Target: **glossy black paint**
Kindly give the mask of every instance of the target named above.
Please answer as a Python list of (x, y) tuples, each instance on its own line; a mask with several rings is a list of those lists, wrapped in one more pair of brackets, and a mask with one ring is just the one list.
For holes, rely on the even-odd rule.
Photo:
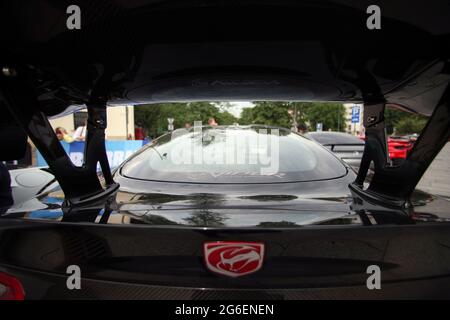
[[(58, 177), (71, 177), (60, 179), (70, 201), (76, 203), (107, 194), (115, 188), (107, 169), (104, 175), (110, 188), (104, 191), (93, 174), (92, 163), (100, 160), (103, 170), (107, 168), (101, 141), (92, 148), (97, 155), (85, 166), (91, 170), (58, 170), (53, 163), (61, 162), (57, 167), (72, 167), (49, 132), (45, 117), (70, 112), (82, 106), (101, 106), (128, 103), (137, 104), (162, 101), (256, 99), (321, 100), (364, 102), (368, 113), (372, 107), (388, 103), (416, 112), (433, 116), (440, 130), (426, 133), (440, 139), (432, 139), (433, 152), (417, 152), (400, 169), (387, 166), (384, 135), (368, 133), (368, 145), (381, 145), (370, 158), (367, 152), (356, 186), (361, 184), (371, 160), (376, 159), (377, 171), (369, 191), (405, 203), (418, 180), (448, 136), (448, 122), (441, 121), (446, 115), (435, 110), (446, 110), (447, 102), (441, 100), (450, 78), (448, 71), (450, 16), (439, 1), (426, 3), (427, 10), (434, 13), (433, 18), (414, 21), (410, 18), (420, 13), (423, 5), (408, 5), (399, 13), (389, 1), (383, 2), (383, 26), (381, 30), (369, 30), (366, 26), (367, 15), (364, 4), (323, 1), (319, 5), (301, 1), (265, 2), (242, 1), (231, 4), (212, 1), (199, 7), (197, 3), (157, 2), (128, 3), (117, 1), (93, 7), (86, 1), (78, 1), (85, 18), (82, 30), (69, 31), (64, 23), (66, 14), (64, 4), (50, 0), (27, 7), (5, 2), (2, 19), (11, 32), (4, 35), (2, 64), (4, 95), (14, 95), (18, 101), (7, 101), (9, 110), (16, 113), (20, 107), (19, 121), (30, 136), (37, 136), (32, 123), (45, 128), (35, 140), (44, 156), (57, 152), (50, 164)], [(230, 25), (219, 22), (218, 14), (233, 17), (236, 23)], [(32, 33), (29, 28), (35, 23), (49, 33)], [(398, 181), (408, 179), (404, 186), (389, 186), (392, 176)], [(176, 20), (183, 28), (173, 28), (164, 23), (166, 19)], [(50, 27), (47, 21), (50, 16), (61, 22)], [(263, 24), (261, 20), (273, 21), (281, 18), (284, 23)], [(348, 41), (342, 41), (344, 36), (359, 50), (348, 50)], [(71, 186), (69, 180), (82, 182), (82, 188)], [(379, 122), (377, 132), (383, 133), (383, 123)], [(47, 137), (49, 142), (36, 141)], [(159, 30), (150, 35), (147, 30)], [(23, 89), (26, 93), (21, 95), (18, 89)], [(22, 20), (30, 16), (30, 21)]]
[[(439, 216), (426, 214), (427, 207), (437, 203), (448, 209), (448, 201), (422, 194), (417, 195), (417, 207), (407, 212), (378, 207), (358, 198), (297, 198), (293, 196), (237, 197), (200, 194), (183, 197), (172, 187), (173, 194), (118, 194), (105, 203), (65, 210), (60, 218), (38, 218), (26, 213), (9, 214), (0, 218), (0, 269), (18, 276), (24, 282), (28, 298), (145, 298), (168, 299), (180, 297), (193, 298), (226, 298), (242, 297), (291, 299), (314, 294), (323, 298), (424, 298), (449, 297), (448, 278), (450, 274), (450, 215)], [(203, 263), (202, 242), (214, 240), (264, 241), (267, 250), (263, 269), (254, 274), (236, 279), (227, 278), (208, 272)], [(65, 289), (66, 267), (72, 264), (80, 265), (83, 273), (83, 290), (76, 292)], [(365, 289), (367, 267), (374, 264), (381, 266), (384, 290), (376, 293)], [(267, 221), (267, 217), (281, 214), (294, 220), (311, 212), (317, 218), (315, 222), (302, 226), (287, 222)], [(242, 212), (252, 217), (253, 223), (240, 227)], [(182, 222), (170, 220), (173, 216), (187, 214), (192, 218)], [(197, 288), (208, 288), (201, 296)]]
[[(169, 299), (182, 297), (202, 299), (221, 298), (247, 298), (294, 299), (314, 295), (318, 298), (437, 298), (450, 297), (447, 282), (450, 274), (450, 218), (447, 200), (418, 192), (412, 197), (414, 206), (404, 210), (380, 206), (349, 191), (346, 186), (356, 177), (352, 171), (344, 178), (322, 182), (283, 184), (276, 188), (272, 185), (245, 186), (229, 185), (211, 187), (199, 184), (163, 183), (138, 181), (122, 177), (117, 170), (115, 179), (121, 183), (121, 191), (104, 201), (82, 206), (49, 206), (50, 212), (8, 212), (0, 217), (0, 269), (16, 275), (23, 281), (30, 298), (98, 298)], [(208, 272), (203, 263), (202, 242), (215, 240), (263, 241), (267, 251), (263, 269), (254, 274), (236, 279), (227, 278)], [(374, 263), (382, 268), (384, 290), (376, 293), (365, 289), (366, 268)], [(67, 290), (65, 284), (67, 265), (78, 264), (83, 272), (83, 285), (86, 290), (75, 292)], [(202, 294), (198, 288), (207, 288)], [(143, 192), (150, 189), (156, 192)]]
[(341, 159), (349, 165), (357, 169), (360, 165), (362, 156), (364, 149), (364, 141), (359, 138), (352, 135), (340, 132), (308, 132), (302, 135), (313, 140), (328, 148)]
[[(373, 182), (382, 196), (391, 191), (395, 197), (391, 204), (378, 194), (360, 190), (366, 172), (361, 171), (359, 185), (347, 187), (356, 177), (351, 171), (340, 180), (278, 186), (212, 186), (130, 181), (117, 172), (115, 178), (122, 188), (110, 197), (75, 206), (51, 205), (46, 219), (40, 211), (2, 213), (0, 220), (0, 270), (16, 275), (24, 284), (28, 298), (175, 298), (296, 298), (316, 296), (324, 298), (449, 298), (450, 242), (448, 201), (424, 194), (405, 199), (448, 135), (448, 95), (442, 96), (450, 78), (448, 71), (450, 16), (435, 0), (424, 4), (434, 14), (417, 22), (408, 17), (419, 17), (424, 8), (407, 2), (402, 10), (396, 10), (391, 1), (381, 2), (385, 13), (382, 30), (371, 32), (365, 28), (367, 2), (350, 3), (346, 6), (327, 1), (316, 4), (301, 2), (211, 2), (201, 6), (188, 2), (102, 2), (97, 8), (87, 1), (71, 2), (80, 4), (86, 18), (81, 31), (69, 32), (65, 27), (66, 1), (41, 1), (22, 7), (14, 2), (4, 2), (0, 11), (2, 25), (2, 85), (1, 104), (9, 103), (9, 110), (25, 118), (21, 123), (47, 158), (71, 167), (55, 139), (50, 134), (47, 117), (66, 113), (99, 101), (110, 104), (197, 100), (259, 99), (320, 100), (364, 102), (367, 107), (390, 103), (432, 117), (433, 130), (427, 131), (411, 159), (417, 172), (401, 189), (396, 181), (414, 171), (409, 169)], [(263, 269), (255, 274), (237, 279), (224, 278), (208, 272), (202, 263), (202, 243), (207, 240), (264, 241), (267, 251)], [(69, 292), (65, 286), (66, 266), (80, 264), (86, 291)], [(365, 285), (369, 264), (382, 266), (384, 291), (369, 292)], [(55, 172), (63, 184), (85, 176)], [(82, 193), (99, 190), (97, 182), (91, 174)], [(5, 68), (17, 78), (22, 88), (5, 79)], [(378, 152), (382, 169), (386, 161), (382, 148)], [(224, 24), (219, 15), (233, 18), (234, 23)], [(171, 19), (179, 21), (181, 28), (166, 24)], [(377, 140), (382, 125), (370, 135)], [(242, 214), (252, 218), (244, 226)], [(371, 146), (383, 147), (383, 138)], [(279, 18), (283, 23), (262, 23)], [(383, 115), (378, 113), (377, 124), (381, 124)]]

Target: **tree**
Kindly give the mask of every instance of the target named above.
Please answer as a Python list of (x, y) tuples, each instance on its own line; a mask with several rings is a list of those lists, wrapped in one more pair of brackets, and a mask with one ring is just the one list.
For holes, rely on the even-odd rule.
[(427, 122), (427, 117), (420, 115), (407, 112), (398, 109), (390, 108), (386, 108), (385, 113), (385, 120), (387, 133), (390, 134), (394, 133), (394, 128), (396, 134), (405, 134), (420, 133), (425, 126)]
[(239, 123), (244, 125), (255, 124), (259, 124), (277, 126), (291, 128), (291, 119), (288, 113), (289, 106), (289, 102), (273, 102), (265, 101), (263, 102), (255, 102), (253, 108), (247, 108), (242, 111)]
[(339, 103), (310, 103), (305, 111), (307, 119), (309, 123), (309, 130), (315, 130), (317, 123), (323, 123), (323, 130), (326, 131), (330, 129), (333, 131), (344, 131), (345, 127), (345, 109), (343, 105)]
[(135, 106), (135, 122), (136, 124), (145, 128), (151, 137), (156, 137), (166, 132), (168, 128), (168, 123), (167, 118), (174, 118), (174, 128), (183, 128), (187, 122), (194, 126), (194, 121), (200, 121), (204, 124), (207, 124), (209, 118), (214, 117), (220, 125), (228, 125), (237, 122), (237, 119), (230, 113), (226, 111), (228, 104), (220, 105), (218, 103), (204, 102), (190, 102), (188, 103), (168, 103), (145, 105)]
[(251, 107), (247, 107), (249, 108), (244, 108), (241, 112), (239, 120), (239, 124), (242, 125), (246, 125), (253, 124), (254, 117), (253, 116), (253, 108)]
[(142, 105), (134, 107), (134, 112), (135, 124), (146, 129), (149, 136), (153, 137), (156, 136), (158, 131), (162, 130), (158, 121), (161, 117), (161, 108), (162, 108), (160, 104), (153, 105)]
[(238, 122), (237, 118), (227, 111), (222, 111), (224, 112), (218, 112), (220, 113), (216, 114), (215, 118), (219, 125), (231, 125)]
[(323, 130), (331, 129), (337, 131), (343, 131), (345, 120), (345, 109), (342, 104), (334, 103), (288, 102), (255, 102), (255, 107), (251, 108), (247, 108), (242, 111), (239, 124), (259, 124), (279, 126), (291, 129), (294, 118), (287, 112), (292, 109), (297, 124), (302, 124), (307, 125), (310, 130), (315, 130), (317, 122), (323, 123)]
[(401, 134), (409, 134), (420, 133), (425, 126), (428, 120), (420, 118), (416, 116), (409, 116), (411, 117), (406, 117), (398, 121), (395, 126), (396, 130), (396, 133)]
[(397, 123), (402, 119), (408, 114), (403, 111), (396, 109), (390, 108), (386, 108), (384, 113), (385, 117), (385, 125), (387, 134), (392, 134)]

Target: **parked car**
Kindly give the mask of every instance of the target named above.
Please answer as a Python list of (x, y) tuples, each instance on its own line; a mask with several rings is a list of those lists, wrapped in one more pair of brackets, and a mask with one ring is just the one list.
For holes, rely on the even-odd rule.
[[(413, 147), (414, 143), (417, 139), (417, 135), (410, 135), (408, 136), (391, 136), (387, 138), (388, 151), (390, 159), (396, 160), (400, 160), (405, 159), (408, 153)], [(365, 136), (359, 134), (358, 139), (365, 141)]]
[(345, 133), (341, 132), (333, 132), (326, 131), (322, 132), (309, 132), (303, 135), (315, 141), (328, 148), (333, 152), (340, 158), (351, 166), (355, 168), (359, 167), (364, 149), (365, 142), (357, 137), (350, 134)]
[(388, 149), (389, 155), (391, 159), (405, 159), (408, 153), (412, 148), (414, 144), (414, 140), (410, 138), (406, 137), (389, 137), (388, 140)]

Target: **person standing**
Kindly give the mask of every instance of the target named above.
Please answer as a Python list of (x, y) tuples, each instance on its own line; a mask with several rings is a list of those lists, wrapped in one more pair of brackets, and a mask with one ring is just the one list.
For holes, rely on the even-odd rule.
[(55, 130), (55, 132), (57, 136), (58, 140), (67, 142), (68, 143), (72, 143), (74, 140), (74, 138), (70, 136), (65, 128), (61, 127), (57, 127)]
[(297, 133), (302, 134), (302, 135), (306, 133), (307, 133), (308, 129), (307, 131), (307, 126), (305, 124), (301, 123), (300, 122), (297, 126)]
[(215, 119), (215, 118), (212, 117), (208, 119), (208, 124), (211, 126), (218, 126), (218, 124)]
[(79, 126), (75, 131), (73, 136), (73, 140), (78, 141), (85, 141), (87, 132), (87, 122), (84, 122), (86, 123), (82, 126)]

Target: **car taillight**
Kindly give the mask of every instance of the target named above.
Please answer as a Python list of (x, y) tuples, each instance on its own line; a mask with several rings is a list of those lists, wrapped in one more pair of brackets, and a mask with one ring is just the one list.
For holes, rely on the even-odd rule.
[(0, 300), (24, 300), (25, 294), (23, 287), (20, 281), (16, 278), (12, 276), (5, 273), (0, 273)]

